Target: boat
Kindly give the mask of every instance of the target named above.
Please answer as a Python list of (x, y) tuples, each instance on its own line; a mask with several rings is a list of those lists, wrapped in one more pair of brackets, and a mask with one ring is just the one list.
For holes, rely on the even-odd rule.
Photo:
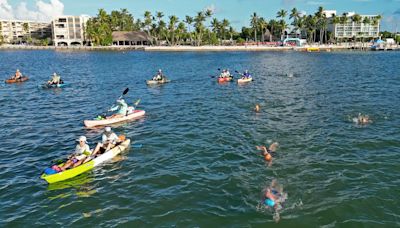
[(306, 48), (306, 51), (309, 52), (319, 52), (320, 50), (320, 48), (318, 47), (310, 47)]
[(19, 79), (9, 79), (5, 80), (5, 83), (18, 83), (26, 81), (29, 79), (27, 76), (23, 76)]
[(37, 86), (40, 88), (46, 89), (57, 88), (61, 88), (66, 86), (67, 85), (66, 83), (56, 84), (52, 84), (44, 83), (44, 84)]
[(172, 80), (170, 80), (166, 78), (165, 78), (161, 80), (147, 80), (146, 83), (148, 85), (152, 85), (163, 84), (168, 83)]
[(219, 77), (218, 80), (219, 83), (228, 82), (232, 81), (233, 79), (233, 77)]
[(50, 184), (70, 179), (81, 174), (86, 172), (113, 158), (128, 148), (130, 144), (130, 139), (127, 139), (112, 149), (100, 155), (86, 163), (85, 163), (74, 168), (68, 169), (62, 172), (60, 172), (53, 174), (48, 174), (42, 173), (41, 178)]
[(250, 82), (254, 79), (251, 77), (249, 78), (241, 78), (236, 81), (239, 83), (243, 83)]
[(108, 125), (120, 122), (131, 120), (142, 116), (145, 115), (145, 111), (143, 110), (134, 110), (133, 113), (129, 114), (126, 116), (118, 118), (114, 118), (108, 119), (107, 118), (98, 120), (99, 119), (89, 120), (84, 120), (84, 123), (85, 127), (92, 128), (90, 127), (103, 126)]

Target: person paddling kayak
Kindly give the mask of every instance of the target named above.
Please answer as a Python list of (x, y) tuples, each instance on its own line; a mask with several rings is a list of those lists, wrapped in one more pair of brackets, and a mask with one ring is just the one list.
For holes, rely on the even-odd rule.
[(60, 76), (55, 73), (53, 73), (53, 75), (51, 79), (47, 82), (48, 85), (52, 85), (63, 84), (63, 81), (62, 81)]
[(116, 105), (114, 105), (111, 109), (107, 110), (111, 112), (113, 111), (117, 111), (118, 112), (114, 114), (109, 117), (107, 117), (107, 119), (116, 118), (122, 117), (127, 115), (133, 112), (132, 108), (129, 109), (127, 104), (124, 99), (121, 98), (116, 101)]
[(59, 167), (61, 170), (62, 171), (63, 171), (71, 167), (73, 168), (78, 166), (81, 165), (86, 158), (91, 155), (91, 151), (89, 146), (87, 143), (86, 137), (84, 136), (80, 136), (78, 140), (78, 144), (75, 149), (75, 152), (64, 165)]
[(224, 71), (223, 69), (220, 75), (219, 78), (228, 78), (232, 77), (228, 69), (224, 69)]
[(243, 74), (242, 75), (242, 79), (248, 79), (252, 78), (252, 77), (248, 70), (245, 70)]
[(165, 77), (161, 69), (159, 69), (156, 74), (153, 78), (154, 81), (160, 81), (164, 79)]
[(17, 69), (14, 75), (14, 76), (11, 77), (11, 79), (17, 80), (22, 78), (23, 77), (22, 73), (20, 73), (19, 69)]
[(108, 127), (108, 126), (104, 128), (104, 132), (102, 136), (102, 142), (99, 142), (93, 152), (91, 157), (88, 158), (84, 161), (86, 162), (90, 160), (94, 157), (100, 152), (101, 153), (109, 150), (113, 148), (121, 141), (117, 135), (112, 131), (111, 127)]

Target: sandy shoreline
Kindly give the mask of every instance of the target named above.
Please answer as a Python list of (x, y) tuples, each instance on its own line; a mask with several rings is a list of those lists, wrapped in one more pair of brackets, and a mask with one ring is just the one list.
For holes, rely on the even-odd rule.
[(346, 44), (342, 45), (329, 45), (315, 46), (293, 47), (288, 46), (282, 47), (257, 45), (247, 46), (178, 46), (99, 46), (95, 47), (89, 46), (71, 46), (67, 47), (43, 46), (35, 46), (13, 45), (4, 45), (0, 46), (0, 50), (56, 50), (75, 51), (73, 50), (82, 51), (130, 51), (134, 50), (137, 51), (160, 52), (204, 52), (243, 51), (324, 51), (347, 50), (351, 49), (364, 50), (370, 50), (369, 46), (365, 46), (355, 45)]

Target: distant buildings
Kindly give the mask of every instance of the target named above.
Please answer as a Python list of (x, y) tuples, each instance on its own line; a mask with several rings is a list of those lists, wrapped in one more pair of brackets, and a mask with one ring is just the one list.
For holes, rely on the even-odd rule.
[[(352, 17), (357, 14), (354, 12), (349, 12), (342, 15), (337, 15), (335, 10), (328, 10), (324, 11), (329, 23), (328, 27), (328, 31), (332, 32), (333, 36), (336, 38), (375, 38), (379, 37), (380, 23), (378, 15), (360, 15), (359, 22), (355, 22)], [(348, 19), (344, 24), (340, 19), (340, 18), (344, 16)], [(334, 23), (333, 17), (335, 16), (339, 18), (338, 22)], [(364, 19), (367, 18), (367, 20)]]
[(86, 16), (64, 16), (56, 18), (52, 21), (53, 38), (53, 42), (55, 46), (63, 46), (80, 45), (84, 45), (86, 41), (85, 33), (85, 29), (86, 23), (90, 18)]
[(0, 20), (0, 34), (3, 38), (3, 42), (8, 43), (20, 43), (24, 40), (31, 39), (45, 39), (51, 37), (52, 31), (50, 23), (19, 20)]

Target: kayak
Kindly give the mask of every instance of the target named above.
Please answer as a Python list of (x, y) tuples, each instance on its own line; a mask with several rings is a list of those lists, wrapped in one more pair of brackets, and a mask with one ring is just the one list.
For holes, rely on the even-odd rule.
[(7, 83), (17, 83), (27, 81), (29, 78), (25, 76), (23, 76), (19, 79), (8, 79), (4, 81)]
[(218, 78), (218, 82), (222, 83), (223, 82), (229, 82), (233, 80), (233, 77), (227, 77), (223, 78)]
[(147, 80), (146, 83), (148, 85), (152, 85), (163, 84), (168, 83), (171, 81), (167, 79), (162, 79), (164, 80)]
[(65, 170), (65, 171), (49, 175), (44, 173), (41, 175), (41, 179), (42, 179), (49, 183), (49, 184), (66, 180), (72, 178), (88, 171), (113, 158), (129, 147), (130, 143), (130, 139), (126, 139), (126, 140), (117, 146), (110, 150), (102, 154), (88, 162), (74, 168)]
[(243, 83), (250, 82), (254, 79), (252, 78), (241, 78), (236, 81), (239, 83)]
[(116, 118), (97, 120), (98, 119), (92, 120), (84, 120), (84, 125), (89, 128), (91, 127), (102, 126), (120, 122), (129, 120), (137, 118), (146, 114), (144, 110), (134, 110), (134, 112), (126, 116), (120, 118)]
[(51, 84), (51, 85), (46, 83), (38, 86), (38, 87), (45, 89), (57, 88), (61, 88), (67, 85), (66, 83), (58, 84)]

